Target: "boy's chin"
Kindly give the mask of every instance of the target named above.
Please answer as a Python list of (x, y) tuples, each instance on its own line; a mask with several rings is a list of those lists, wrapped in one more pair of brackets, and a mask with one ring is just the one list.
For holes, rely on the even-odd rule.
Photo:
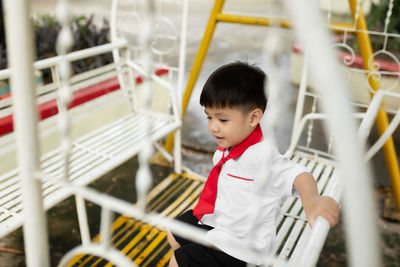
[(227, 146), (223, 143), (217, 143), (219, 147), (224, 148), (228, 148), (228, 146)]
[(232, 147), (232, 145), (230, 144), (225, 143), (227, 142), (217, 142), (219, 147), (227, 149)]

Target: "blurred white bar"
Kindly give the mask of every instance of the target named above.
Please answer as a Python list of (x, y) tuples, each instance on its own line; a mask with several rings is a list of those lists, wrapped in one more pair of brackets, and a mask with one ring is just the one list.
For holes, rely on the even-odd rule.
[(11, 81), (13, 89), (13, 94), (14, 120), (16, 133), (17, 155), (23, 194), (24, 218), (24, 225), (23, 229), (26, 260), (26, 265), (29, 266), (45, 267), (49, 266), (49, 253), (45, 214), (43, 208), (40, 181), (34, 177), (39, 171), (39, 150), (37, 126), (37, 120), (38, 120), (34, 82), (33, 58), (34, 58), (30, 15), (29, 10), (30, 10), (29, 1), (17, 0), (5, 0), (5, 10), (8, 56), (12, 70), (11, 75)]
[(368, 165), (364, 164), (363, 149), (353, 119), (348, 115), (353, 113), (348, 102), (347, 89), (336, 60), (322, 19), (316, 8), (315, 2), (287, 0), (287, 7), (293, 19), (293, 24), (298, 38), (304, 46), (308, 56), (310, 74), (315, 78), (316, 89), (323, 97), (322, 109), (329, 115), (328, 132), (335, 132), (334, 149), (339, 159), (341, 174), (341, 180), (344, 190), (344, 217), (347, 228), (347, 246), (350, 266), (369, 266), (373, 267), (380, 266), (379, 241), (376, 227), (374, 197), (372, 193), (372, 181)]

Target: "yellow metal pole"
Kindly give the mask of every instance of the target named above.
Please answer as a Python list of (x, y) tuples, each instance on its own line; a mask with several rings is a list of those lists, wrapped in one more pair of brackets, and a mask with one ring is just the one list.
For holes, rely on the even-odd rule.
[[(216, 26), (217, 21), (217, 17), (221, 12), (225, 2), (225, 0), (216, 0), (212, 11), (205, 31), (197, 53), (191, 70), (185, 92), (183, 97), (182, 104), (182, 118), (184, 117), (194, 86), (196, 82), (206, 55)], [(167, 139), (164, 148), (166, 151), (171, 152), (172, 150), (174, 139), (172, 134), (170, 134)]]
[[(383, 151), (387, 169), (388, 170), (392, 191), (398, 211), (400, 211), (400, 174), (398, 162), (393, 140), (391, 136), (383, 147)], [(365, 71), (366, 70), (372, 71), (371, 67), (373, 64), (368, 65), (369, 60), (373, 63), (372, 57), (373, 53), (369, 36), (367, 32), (367, 27), (364, 15), (361, 6), (358, 11), (358, 18), (356, 22), (356, 27), (357, 29), (356, 34)], [(376, 121), (379, 135), (383, 134), (388, 126), (388, 118), (386, 112), (383, 110), (379, 110)], [(349, 0), (349, 2), (353, 19), (355, 19), (357, 10), (357, 0)], [(372, 90), (378, 90), (380, 87), (379, 82), (370, 77), (368, 81)]]
[(217, 20), (221, 22), (235, 23), (246, 24), (264, 26), (279, 26), (283, 28), (290, 28), (291, 24), (289, 20), (285, 18), (260, 17), (252, 16), (248, 16), (232, 14), (224, 14), (222, 13), (217, 15)]
[[(289, 19), (285, 18), (273, 17), (265, 17), (249, 16), (234, 14), (230, 14), (222, 13), (217, 16), (218, 23), (219, 22), (234, 23), (243, 24), (263, 26), (278, 26), (281, 28), (292, 28), (292, 23)], [(327, 26), (333, 31), (341, 33), (345, 31), (350, 32), (354, 32), (353, 24), (349, 23), (339, 22), (332, 22)]]
[(331, 22), (328, 27), (333, 31), (340, 33), (342, 33), (346, 30), (348, 32), (354, 32), (355, 30), (353, 28), (353, 24), (349, 23), (337, 22)]

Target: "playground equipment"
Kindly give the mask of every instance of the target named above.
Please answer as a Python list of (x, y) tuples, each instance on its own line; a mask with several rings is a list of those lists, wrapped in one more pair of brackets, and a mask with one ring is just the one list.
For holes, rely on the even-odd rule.
[[(185, 109), (208, 44), (202, 41), (181, 107), (178, 100), (182, 94), (186, 31), (187, 1), (182, 1), (182, 20), (180, 32), (162, 14), (163, 4), (156, 7), (152, 1), (142, 1), (135, 7), (142, 12), (126, 18), (119, 15), (118, 0), (113, 0), (111, 6), (111, 43), (77, 52), (67, 53), (72, 42), (69, 26), (67, 1), (59, 1), (59, 19), (63, 27), (59, 37), (57, 57), (33, 63), (29, 25), (29, 6), (24, 1), (6, 1), (7, 32), (12, 70), (0, 71), (0, 77), (11, 77), (16, 132), (3, 139), (17, 143), (19, 167), (1, 175), (1, 236), (24, 224), (25, 246), (28, 266), (49, 266), (44, 210), (47, 209), (71, 195), (75, 195), (81, 233), (82, 244), (65, 255), (59, 264), (77, 266), (111, 262), (119, 266), (131, 266), (133, 261), (139, 265), (166, 265), (172, 252), (166, 245), (165, 233), (156, 226), (206, 244), (204, 232), (171, 219), (195, 204), (204, 182), (201, 178), (182, 171), (180, 155), (180, 140), (181, 114)], [(317, 180), (320, 193), (340, 199), (342, 184), (344, 189), (344, 207), (348, 228), (350, 263), (354, 266), (379, 266), (379, 259), (369, 172), (362, 151), (360, 139), (365, 141), (376, 117), (383, 116), (381, 104), (384, 97), (399, 97), (395, 92), (379, 90), (362, 112), (355, 113), (350, 107), (346, 89), (321, 19), (311, 3), (287, 2), (293, 23), (286, 19), (257, 19), (221, 14), (224, 1), (216, 1), (204, 39), (209, 43), (217, 20), (265, 25), (293, 25), (304, 47), (306, 57), (299, 94), (292, 141), (287, 154), (291, 159), (306, 166)], [(299, 200), (291, 197), (283, 205), (277, 232), (276, 257), (269, 255), (258, 255), (266, 265), (277, 266), (295, 265), (306, 266), (315, 265), (329, 229), (327, 222), (320, 217), (312, 229), (308, 226)], [(33, 78), (34, 69), (51, 68), (54, 82), (43, 89), (49, 94), (58, 95), (58, 116), (38, 123), (42, 133), (60, 129), (60, 143), (41, 156), (39, 165), (38, 133)], [(134, 207), (130, 203), (93, 190), (85, 185), (137, 154), (139, 155), (139, 168), (136, 180), (138, 202)], [(107, 79), (117, 75), (121, 89), (68, 111), (68, 105), (73, 98), (72, 92)], [(82, 120), (85, 114), (97, 109), (107, 112), (110, 105), (120, 106), (124, 110), (93, 130), (78, 133), (74, 137), (71, 129), (75, 110), (77, 121)], [(172, 174), (149, 192), (151, 180), (148, 161), (153, 152), (153, 146), (174, 163), (176, 174)], [(69, 65), (71, 61), (108, 52), (113, 52), (114, 63), (86, 74), (71, 76)], [(96, 240), (90, 240), (85, 208), (85, 200), (93, 202), (102, 208), (100, 233)], [(314, 120), (326, 120), (332, 137), (328, 139), (327, 151), (311, 147)], [(338, 31), (355, 32), (363, 38), (369, 33), (362, 25), (363, 14), (358, 1), (350, 1), (354, 16), (354, 23), (349, 25), (332, 25)], [(170, 106), (163, 112), (150, 109), (152, 99), (151, 92), (156, 83), (167, 90)], [(180, 44), (178, 67), (156, 62), (162, 60), (170, 50), (166, 44), (158, 45), (164, 37), (165, 43)], [(370, 158), (389, 138), (399, 123), (399, 110), (378, 142), (367, 153)], [(174, 132), (174, 155), (167, 154), (171, 141), (165, 149), (156, 142)], [(156, 33), (161, 21), (170, 27), (173, 37)], [(268, 95), (279, 100), (277, 83), (271, 78)], [(274, 70), (274, 57), (279, 51), (272, 49), (266, 52), (266, 59)], [(274, 123), (279, 117), (279, 110), (269, 117), (270, 139), (273, 135)], [(310, 114), (303, 114), (305, 98), (311, 98), (313, 103)], [(170, 77), (163, 79), (154, 74), (156, 68), (167, 69)], [(307, 91), (308, 72), (315, 80), (315, 92)], [(299, 145), (300, 136), (308, 121), (306, 145)], [(133, 82), (138, 72), (145, 80), (140, 87)], [(352, 117), (362, 119), (358, 134)], [(119, 27), (126, 23), (135, 30), (127, 33)], [(378, 74), (376, 66), (370, 64), (374, 75)], [(115, 213), (124, 214), (112, 222)], [(316, 110), (320, 100), (322, 112)], [(162, 3), (178, 4), (171, 0)], [(320, 58), (325, 58), (322, 68)], [(250, 247), (242, 246), (246, 250), (252, 251)], [(133, 240), (125, 242), (129, 236)]]

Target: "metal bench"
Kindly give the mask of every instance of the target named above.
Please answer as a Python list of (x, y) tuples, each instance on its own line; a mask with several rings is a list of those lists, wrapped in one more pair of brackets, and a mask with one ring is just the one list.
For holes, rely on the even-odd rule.
[[(36, 99), (41, 113), (52, 113), (39, 122), (38, 126), (42, 153), (40, 160), (40, 172), (32, 175), (42, 181), (43, 206), (47, 210), (72, 194), (57, 183), (65, 177), (65, 169), (68, 169), (68, 180), (75, 185), (84, 186), (95, 180), (140, 152), (143, 148), (143, 139), (148, 138), (155, 144), (164, 137), (180, 130), (181, 124), (178, 103), (178, 81), (183, 73), (184, 63), (177, 67), (162, 61), (151, 67), (155, 72), (148, 75), (138, 54), (132, 55), (138, 48), (132, 48), (124, 36), (117, 17), (118, 1), (111, 1), (111, 43), (81, 50), (38, 61), (33, 64), (35, 71), (50, 70), (52, 81), (36, 89)], [(16, 149), (15, 132), (1, 136), (0, 157), (1, 161), (0, 188), (0, 238), (24, 224), (20, 171), (16, 163)], [(67, 78), (69, 89), (75, 96), (68, 110), (63, 113), (63, 107), (60, 101), (64, 92), (60, 92), (66, 81), (60, 66), (64, 61), (70, 64), (79, 60), (95, 57), (107, 53), (113, 53), (114, 63)], [(118, 79), (116, 86), (120, 89), (113, 88), (104, 92), (95, 89), (94, 97), (88, 101), (75, 97), (92, 86), (96, 87), (102, 82), (106, 82), (111, 79)], [(10, 98), (0, 100), (1, 116), (13, 118), (12, 93)], [(154, 96), (149, 100), (152, 107), (149, 111), (143, 109), (140, 105), (145, 90), (154, 90)], [(69, 119), (70, 134), (60, 132), (59, 123)], [(181, 167), (179, 145), (173, 154), (177, 170)], [(10, 79), (11, 69), (0, 70), (0, 79)], [(182, 45), (176, 44), (179, 39), (177, 36), (173, 42), (172, 47), (180, 48), (180, 56), (186, 52)], [(64, 144), (66, 138), (71, 144), (69, 155), (65, 157)], [(144, 126), (147, 122), (150, 126), (150, 132)], [(51, 110), (43, 110), (51, 103)], [(156, 50), (158, 57), (164, 54)], [(73, 103), (87, 101), (79, 105)], [(156, 72), (158, 68), (164, 70)], [(158, 38), (169, 38), (164, 36)]]

